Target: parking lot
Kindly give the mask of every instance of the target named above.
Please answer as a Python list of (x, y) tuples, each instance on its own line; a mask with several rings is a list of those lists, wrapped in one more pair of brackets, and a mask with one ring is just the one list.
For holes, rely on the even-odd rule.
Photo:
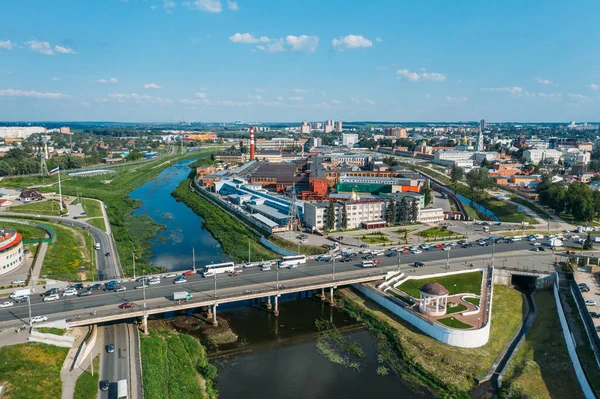
[[(586, 284), (590, 290), (587, 292), (582, 292), (582, 296), (586, 301), (591, 300), (595, 301), (597, 305), (587, 306), (587, 312), (595, 312), (600, 314), (600, 285), (596, 281), (592, 273), (577, 271), (576, 269), (575, 274), (576, 283), (581, 284)], [(596, 317), (592, 317), (594, 324), (596, 328), (600, 327), (600, 318)]]

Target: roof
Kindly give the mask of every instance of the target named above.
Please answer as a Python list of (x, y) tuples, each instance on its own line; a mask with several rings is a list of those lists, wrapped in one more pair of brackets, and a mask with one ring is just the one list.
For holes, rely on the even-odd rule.
[(426, 284), (419, 289), (420, 292), (430, 295), (437, 296), (443, 296), (448, 295), (448, 291), (444, 286), (440, 284), (435, 282), (431, 282)]

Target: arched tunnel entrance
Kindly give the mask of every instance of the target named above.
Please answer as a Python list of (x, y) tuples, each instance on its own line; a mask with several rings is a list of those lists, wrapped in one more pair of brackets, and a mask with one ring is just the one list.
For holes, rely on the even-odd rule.
[(527, 294), (533, 293), (535, 291), (537, 283), (537, 276), (533, 275), (528, 275), (512, 274), (511, 279), (511, 285), (513, 285), (515, 289), (524, 293)]

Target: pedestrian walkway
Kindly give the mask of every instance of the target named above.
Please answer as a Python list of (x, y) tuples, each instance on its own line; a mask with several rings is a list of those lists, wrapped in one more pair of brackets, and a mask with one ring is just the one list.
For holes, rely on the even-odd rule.
[(72, 371), (71, 370), (75, 357), (81, 345), (87, 334), (88, 329), (83, 327), (71, 329), (72, 333), (76, 335), (76, 340), (66, 357), (61, 370), (62, 392), (61, 399), (73, 399), (76, 382), (79, 377), (89, 365), (93, 355), (101, 353), (103, 340), (102, 329), (98, 329), (96, 344), (90, 355), (80, 361), (82, 365), (79, 367), (74, 367)]

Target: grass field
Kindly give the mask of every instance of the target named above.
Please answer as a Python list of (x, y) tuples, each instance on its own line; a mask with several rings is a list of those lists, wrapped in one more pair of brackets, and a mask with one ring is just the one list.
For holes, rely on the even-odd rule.
[[(101, 204), (97, 201), (93, 199), (85, 198), (81, 198), (82, 205), (86, 213), (85, 217), (97, 217), (102, 216), (102, 213)], [(72, 204), (76, 204), (80, 201), (76, 200), (72, 202)]]
[(44, 201), (34, 202), (22, 205), (15, 206), (11, 206), (7, 211), (15, 213), (19, 213), (39, 215), (52, 216), (57, 216), (61, 214), (59, 202), (52, 200), (48, 200)]
[(0, 228), (8, 228), (13, 229), (17, 231), (22, 234), (24, 240), (32, 240), (45, 238), (47, 236), (46, 231), (38, 227), (31, 226), (23, 224), (18, 223), (6, 222), (0, 219)]
[(104, 220), (104, 218), (100, 217), (96, 218), (87, 220), (87, 223), (101, 230), (106, 232), (106, 226)]
[(388, 237), (388, 235), (384, 233), (370, 233), (368, 234), (364, 234), (359, 236), (355, 236), (355, 237), (360, 238), (361, 241), (367, 243), (371, 244), (375, 244), (386, 243), (391, 241)]
[(0, 348), (0, 381), (5, 382), (2, 397), (13, 399), (53, 399), (61, 397), (62, 387), (60, 376), (60, 371), (69, 349), (37, 343), (27, 343)]
[(74, 393), (74, 399), (95, 399), (98, 397), (99, 379), (99, 372), (100, 356), (96, 356), (94, 360), (94, 375), (92, 375), (90, 366), (79, 376), (76, 382)]
[(455, 302), (448, 302), (448, 304), (446, 314), (460, 313), (468, 309), (464, 304)]
[(480, 302), (480, 298), (468, 297), (463, 299), (465, 300), (465, 301), (472, 304), (476, 306), (479, 306)]
[(58, 237), (54, 243), (49, 244), (40, 275), (43, 278), (49, 278), (66, 280), (71, 281), (80, 280), (84, 273), (86, 281), (93, 279), (95, 273), (91, 269), (91, 255), (93, 252), (93, 240), (90, 239), (89, 233), (81, 230), (76, 230), (56, 225), (52, 225)]
[(197, 339), (189, 335), (160, 330), (150, 329), (150, 336), (141, 338), (141, 353), (143, 373), (143, 395), (145, 399), (216, 398), (217, 394), (212, 381), (216, 376), (217, 369), (208, 362), (204, 348)]
[(463, 322), (453, 317), (445, 317), (447, 318), (443, 318), (436, 320), (440, 323), (452, 328), (459, 329), (468, 329), (474, 327), (471, 325)]
[(553, 295), (551, 291), (536, 291), (535, 298), (538, 314), (532, 327), (526, 336), (524, 341), (515, 354), (503, 379), (503, 387), (511, 397), (544, 398), (570, 398), (575, 399), (584, 397), (574, 372), (567, 350), (561, 328)]
[(65, 335), (65, 334), (67, 330), (62, 328), (44, 327), (38, 327), (40, 328), (35, 328), (35, 330), (41, 333), (59, 335), (61, 336)]
[[(397, 346), (401, 356), (407, 359), (446, 384), (452, 387), (451, 391), (467, 391), (473, 388), (475, 383), (474, 379), (485, 375), (511, 337), (520, 325), (524, 313), (522, 295), (517, 291), (507, 287), (498, 285), (494, 287), (490, 338), (487, 344), (479, 348), (472, 349), (453, 347), (440, 342), (424, 334), (408, 323), (373, 302), (355, 294), (348, 289), (339, 290), (340, 296), (340, 302), (351, 315), (366, 323), (371, 331), (379, 331), (386, 326), (394, 330), (394, 342)], [(406, 374), (415, 368), (405, 367)], [(351, 306), (347, 305), (349, 299)]]
[(420, 231), (418, 234), (419, 236), (427, 238), (440, 238), (452, 236), (456, 236), (458, 234), (449, 230), (436, 227), (433, 227), (428, 229)]
[(300, 254), (311, 255), (315, 255), (327, 253), (327, 249), (322, 247), (310, 245), (298, 244), (287, 239), (285, 239), (274, 234), (273, 234), (268, 237), (268, 240), (276, 245), (281, 248), (294, 252), (298, 252), (298, 248)]
[(449, 291), (449, 295), (453, 295), (463, 293), (471, 293), (477, 295), (481, 294), (482, 271), (476, 271), (464, 273), (431, 278), (415, 279), (410, 279), (398, 286), (396, 288), (406, 293), (414, 298), (419, 298), (419, 288), (430, 282), (436, 282), (444, 286)]

